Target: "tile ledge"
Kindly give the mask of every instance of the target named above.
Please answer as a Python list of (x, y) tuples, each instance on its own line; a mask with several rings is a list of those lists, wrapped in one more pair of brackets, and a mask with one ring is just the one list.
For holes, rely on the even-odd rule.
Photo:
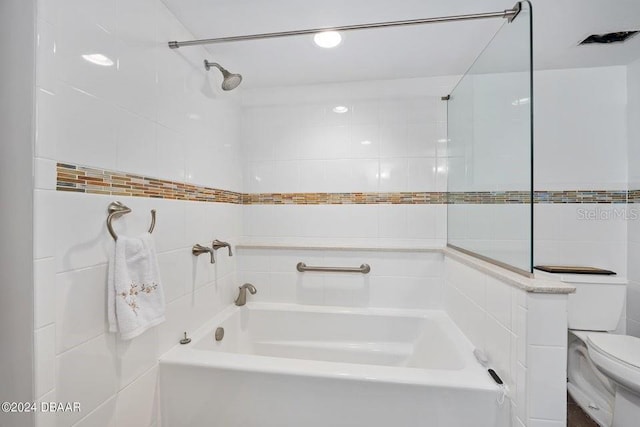
[(378, 245), (357, 245), (319, 244), (276, 243), (244, 242), (234, 246), (238, 249), (272, 249), (277, 250), (281, 249), (292, 250), (325, 250), (348, 251), (383, 251), (406, 252), (426, 252), (437, 253), (442, 252), (444, 248), (441, 246), (412, 246)]
[(476, 258), (451, 248), (441, 248), (444, 255), (482, 272), (512, 286), (531, 293), (564, 294), (574, 293), (576, 288), (555, 280), (534, 278), (529, 278), (482, 260)]

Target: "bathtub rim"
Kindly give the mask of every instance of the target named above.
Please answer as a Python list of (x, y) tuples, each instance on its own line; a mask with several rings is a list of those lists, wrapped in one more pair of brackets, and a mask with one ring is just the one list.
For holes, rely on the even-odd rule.
[[(501, 393), (500, 389), (487, 372), (477, 361), (473, 355), (474, 347), (444, 310), (432, 309), (428, 310), (383, 308), (362, 308), (330, 306), (303, 305), (288, 303), (249, 302), (245, 307), (230, 305), (206, 322), (191, 335), (191, 344), (183, 345), (177, 344), (159, 358), (160, 367), (165, 366), (187, 366), (203, 368), (211, 368), (258, 373), (352, 380), (475, 390)], [(216, 327), (234, 313), (246, 308), (279, 311), (286, 311), (372, 315), (376, 316), (434, 318), (447, 324), (447, 329), (454, 334), (449, 335), (465, 364), (464, 368), (455, 370), (400, 367), (278, 357), (241, 353), (232, 353), (198, 349), (193, 346), (208, 334), (212, 334)]]

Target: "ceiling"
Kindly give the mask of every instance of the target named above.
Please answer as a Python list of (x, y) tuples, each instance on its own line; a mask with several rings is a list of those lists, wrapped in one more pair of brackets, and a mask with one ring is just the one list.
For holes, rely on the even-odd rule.
[[(463, 74), (506, 20), (494, 19), (347, 32), (343, 34), (343, 43), (335, 49), (322, 49), (314, 46), (311, 36), (304, 36), (209, 45), (210, 60), (221, 62), (226, 68), (244, 75), (243, 88), (252, 88), (363, 80), (379, 80)], [(514, 6), (509, 0), (352, 0), (162, 0), (196, 38), (207, 38), (395, 20), (400, 20), (505, 10)], [(593, 33), (640, 29), (640, 0), (533, 0), (534, 62), (536, 69), (590, 67), (628, 64), (640, 58), (640, 34), (623, 44), (578, 46), (578, 42)]]

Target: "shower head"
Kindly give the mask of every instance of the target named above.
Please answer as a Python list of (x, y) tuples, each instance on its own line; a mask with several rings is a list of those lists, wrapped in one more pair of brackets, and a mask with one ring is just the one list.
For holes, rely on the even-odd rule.
[(242, 81), (242, 75), (238, 74), (231, 73), (219, 64), (210, 62), (205, 59), (204, 62), (205, 69), (208, 71), (213, 67), (217, 68), (221, 72), (223, 76), (222, 89), (226, 91), (232, 90), (239, 86)]

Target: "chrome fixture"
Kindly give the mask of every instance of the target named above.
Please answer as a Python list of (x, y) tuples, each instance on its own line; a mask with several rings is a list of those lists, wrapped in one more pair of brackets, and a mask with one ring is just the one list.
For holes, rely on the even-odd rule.
[(367, 274), (372, 270), (368, 264), (363, 264), (359, 267), (355, 268), (351, 267), (331, 267), (311, 266), (307, 266), (304, 262), (299, 262), (296, 266), (297, 271), (302, 272), (310, 271), (327, 272), (335, 272), (354, 273), (358, 273)]
[(208, 71), (213, 67), (217, 68), (221, 72), (223, 76), (223, 81), (221, 86), (224, 91), (229, 91), (234, 89), (239, 86), (242, 81), (242, 76), (239, 74), (231, 73), (219, 64), (218, 63), (210, 62), (205, 59), (204, 62), (205, 69)]
[(216, 251), (221, 248), (226, 247), (228, 248), (228, 254), (230, 257), (233, 256), (231, 245), (227, 242), (225, 242), (221, 241), (217, 239), (212, 242), (212, 247), (214, 251)]
[(514, 20), (521, 10), (521, 5), (519, 1), (513, 8), (498, 12), (494, 12), (438, 17), (408, 20), (380, 22), (374, 23), (319, 28), (258, 34), (222, 37), (206, 39), (183, 41), (172, 41), (168, 42), (168, 46), (172, 49), (176, 49), (184, 46), (188, 46), (219, 43), (276, 38), (312, 34), (328, 31), (346, 31), (394, 27), (448, 22), (494, 18), (502, 18), (507, 19), (509, 23)]
[(218, 327), (215, 331), (215, 332), (214, 336), (216, 341), (221, 341), (224, 337), (224, 332), (225, 334), (224, 328), (220, 327)]
[(184, 332), (184, 338), (179, 341), (179, 343), (183, 345), (188, 344), (191, 342), (191, 338), (188, 338), (187, 336), (187, 332)]
[(197, 244), (192, 247), (192, 253), (194, 256), (198, 256), (207, 253), (211, 254), (210, 255), (210, 263), (213, 264), (215, 263), (214, 251), (213, 248), (208, 247), (200, 245), (201, 244)]
[(238, 296), (236, 300), (235, 301), (235, 305), (239, 306), (243, 306), (246, 304), (247, 290), (253, 295), (257, 293), (257, 289), (251, 284), (250, 283), (246, 283), (240, 287), (239, 288), (240, 291)]
[[(112, 226), (112, 220), (133, 211), (130, 208), (118, 201), (109, 204), (108, 209), (107, 227), (109, 232), (115, 241), (118, 237), (114, 230)], [(152, 208), (151, 213), (151, 224), (148, 233), (152, 233), (154, 229), (156, 220), (156, 210)]]

